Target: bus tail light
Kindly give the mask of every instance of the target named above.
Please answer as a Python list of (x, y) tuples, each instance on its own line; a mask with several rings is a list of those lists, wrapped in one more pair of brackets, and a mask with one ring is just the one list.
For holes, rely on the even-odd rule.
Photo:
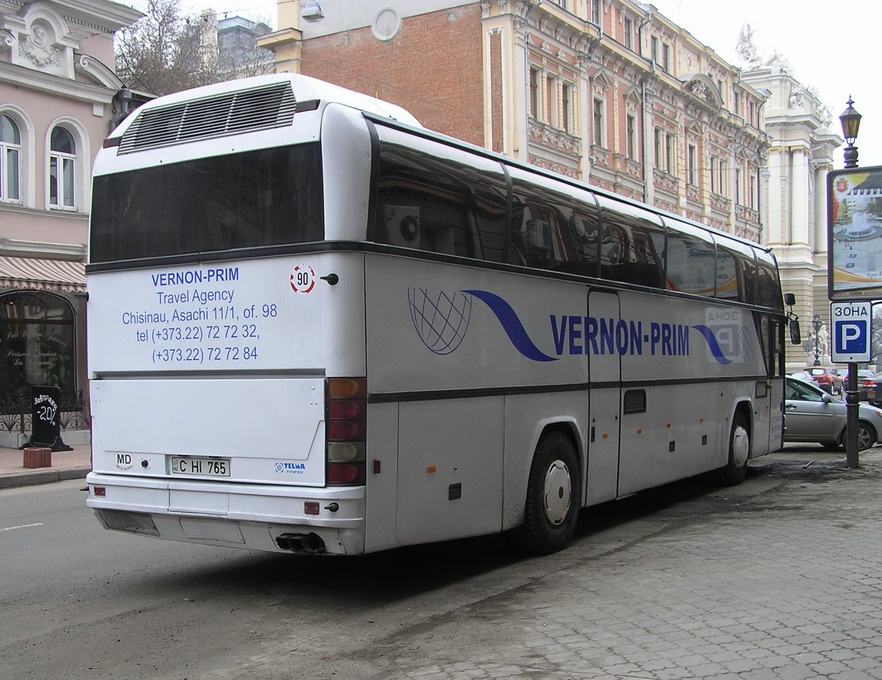
[(363, 485), (366, 481), (366, 462), (367, 390), (365, 379), (332, 378), (327, 381), (327, 485)]

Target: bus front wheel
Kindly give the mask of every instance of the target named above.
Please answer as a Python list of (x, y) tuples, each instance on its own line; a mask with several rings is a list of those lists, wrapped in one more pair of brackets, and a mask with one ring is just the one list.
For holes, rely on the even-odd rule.
[(515, 545), (524, 550), (539, 554), (550, 554), (564, 548), (572, 538), (575, 531), (580, 505), (580, 490), (578, 457), (571, 440), (561, 432), (554, 431), (543, 435), (539, 442), (532, 462), (527, 491), (524, 523), (510, 533), (510, 537)]
[(751, 445), (750, 438), (750, 430), (747, 420), (741, 412), (735, 414), (730, 434), (729, 443), (728, 459), (726, 465), (719, 469), (719, 475), (722, 482), (728, 485), (738, 485), (745, 479), (747, 470)]

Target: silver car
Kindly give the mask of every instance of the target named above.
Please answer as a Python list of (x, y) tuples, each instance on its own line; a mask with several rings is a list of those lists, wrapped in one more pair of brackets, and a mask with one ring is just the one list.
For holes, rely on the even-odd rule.
[[(789, 442), (818, 442), (829, 448), (837, 448), (845, 445), (846, 413), (846, 403), (824, 391), (814, 384), (788, 376), (785, 383), (785, 426), (784, 441)], [(882, 410), (867, 404), (859, 404), (859, 415), (858, 445), (860, 450), (871, 447), (877, 442), (882, 431)]]

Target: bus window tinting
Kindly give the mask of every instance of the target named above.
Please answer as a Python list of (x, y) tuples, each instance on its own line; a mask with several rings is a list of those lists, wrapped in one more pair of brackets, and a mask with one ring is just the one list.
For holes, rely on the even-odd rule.
[[(504, 176), (482, 171), (465, 164), (385, 141), (381, 146), (374, 219), (374, 241), (387, 244), (550, 270), (605, 278), (611, 280), (781, 308), (778, 280), (756, 265), (752, 247), (726, 238), (727, 247), (715, 247), (710, 235), (698, 228), (683, 223), (682, 230), (664, 228), (651, 212), (605, 197), (602, 211), (586, 191), (583, 200), (514, 177), (509, 207)], [(701, 231), (706, 237), (690, 234), (689, 230)]]
[(601, 213), (603, 232), (601, 248), (601, 276), (608, 279), (653, 287), (663, 287), (665, 236), (663, 227), (638, 217), (604, 208)]
[(562, 271), (591, 276), (598, 275), (599, 239), (598, 211), (593, 203), (579, 203), (559, 194), (515, 180), (513, 184), (513, 199), (511, 241), (511, 251), (517, 255), (516, 263), (538, 268)]
[(671, 230), (668, 234), (667, 263), (667, 289), (712, 297), (715, 293), (715, 249), (713, 243), (696, 237)]
[(317, 241), (323, 238), (323, 190), (320, 146), (316, 143), (193, 160), (94, 178), (90, 252), (91, 262), (100, 262)]
[(780, 306), (781, 296), (780, 288), (778, 280), (777, 271), (773, 265), (760, 261), (758, 265), (757, 292), (757, 304), (768, 307), (775, 307)]
[(375, 221), (375, 238), (377, 242), (414, 248), (429, 251), (483, 259), (498, 262), (506, 262), (505, 230), (507, 191), (503, 174), (496, 176), (456, 163), (392, 144), (382, 144), (378, 176)]

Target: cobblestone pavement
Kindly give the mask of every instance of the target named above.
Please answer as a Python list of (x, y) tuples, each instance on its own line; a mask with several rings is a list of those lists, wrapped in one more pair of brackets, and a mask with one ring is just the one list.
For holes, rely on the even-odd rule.
[[(689, 678), (786, 680), (882, 678), (882, 502), (882, 451), (863, 452), (860, 470), (848, 470), (840, 457), (812, 463), (812, 453), (761, 459), (744, 486), (693, 493), (688, 485), (675, 485), (641, 498), (586, 512), (573, 548), (544, 560), (549, 568), (524, 587), (503, 592), (386, 639), (354, 654), (369, 666), (383, 671), (358, 677), (432, 680), (498, 678), (675, 680)], [(328, 666), (320, 677), (344, 677)]]
[[(504, 558), (472, 575), (453, 568), (460, 596), (448, 606), (425, 605), (446, 598), (444, 585), (383, 606), (383, 615), (373, 607), (355, 608), (346, 627), (335, 631), (315, 620), (312, 626), (280, 627), (244, 664), (191, 677), (216, 678), (251, 677), (257, 680), (297, 677), (290, 670), (309, 668), (310, 680), (445, 680), (517, 678), (551, 680), (672, 680), (699, 678), (755, 680), (882, 679), (882, 447), (861, 453), (861, 469), (847, 470), (842, 453), (828, 454), (814, 445), (788, 449), (755, 461), (745, 484), (723, 489), (694, 479), (585, 511), (572, 547), (542, 559)], [(485, 552), (502, 542), (488, 537), (465, 543)], [(79, 459), (58, 457), (52, 464), (81, 467)], [(445, 545), (420, 552), (444, 559)], [(316, 644), (330, 651), (316, 664)], [(336, 570), (351, 577), (352, 566), (345, 563)], [(465, 560), (460, 542), (452, 561)]]

